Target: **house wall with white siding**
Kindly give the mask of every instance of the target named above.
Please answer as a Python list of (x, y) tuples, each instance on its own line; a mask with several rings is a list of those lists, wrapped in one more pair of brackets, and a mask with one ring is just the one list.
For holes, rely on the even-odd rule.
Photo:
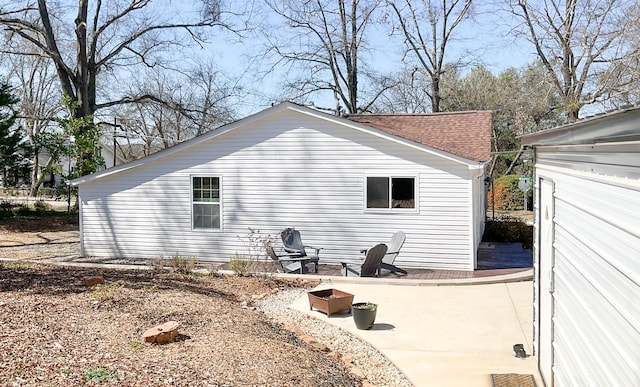
[[(202, 260), (227, 261), (236, 254), (247, 254), (247, 235), (249, 227), (270, 236), (280, 244), (279, 233), (285, 227), (294, 227), (300, 231), (305, 244), (322, 247), (321, 262), (329, 263), (360, 256), (359, 250), (381, 242), (388, 242), (393, 232), (403, 230), (408, 237), (396, 263), (403, 267), (472, 270), (484, 212), (475, 196), (483, 194), (484, 187), (477, 171), (460, 162), (406, 143), (294, 111), (285, 109), (165, 156), (152, 159), (137, 166), (79, 184), (81, 203), (82, 253), (87, 256), (150, 258), (175, 255), (196, 257)], [(365, 210), (364, 195), (366, 174), (415, 177), (418, 188), (417, 210)], [(222, 225), (220, 230), (191, 229), (191, 176), (221, 176)]]
[(536, 155), (535, 172), (536, 176), (535, 309), (535, 348), (544, 382), (549, 386), (598, 385), (623, 386), (640, 385), (640, 266), (640, 141), (640, 110), (636, 109), (575, 124), (561, 130), (524, 137), (523, 143), (533, 143)]

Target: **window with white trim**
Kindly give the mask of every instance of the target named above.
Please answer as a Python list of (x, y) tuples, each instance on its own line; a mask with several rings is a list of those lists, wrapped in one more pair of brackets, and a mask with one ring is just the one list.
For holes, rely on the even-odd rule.
[(207, 177), (192, 176), (192, 224), (194, 229), (220, 229), (221, 220), (220, 193), (220, 177), (205, 176)]
[(416, 177), (373, 176), (366, 176), (366, 209), (416, 209)]

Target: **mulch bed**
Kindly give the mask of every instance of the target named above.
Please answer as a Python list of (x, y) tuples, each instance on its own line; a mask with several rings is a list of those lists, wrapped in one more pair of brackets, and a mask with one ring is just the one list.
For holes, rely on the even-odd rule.
[[(0, 324), (3, 333), (0, 338), (0, 385), (79, 385), (106, 382), (119, 385), (144, 386), (157, 385), (202, 386), (216, 385), (225, 386), (358, 386), (363, 382), (351, 374), (346, 366), (334, 357), (303, 342), (299, 337), (254, 309), (252, 303), (266, 295), (294, 286), (309, 288), (315, 284), (299, 281), (285, 281), (267, 277), (254, 277), (183, 275), (171, 272), (68, 268), (35, 264), (1, 262), (0, 267)], [(163, 345), (145, 343), (141, 336), (146, 330), (168, 321), (180, 322), (179, 333), (173, 342)], [(90, 287), (83, 285), (83, 279), (89, 276), (102, 276), (106, 283)]]

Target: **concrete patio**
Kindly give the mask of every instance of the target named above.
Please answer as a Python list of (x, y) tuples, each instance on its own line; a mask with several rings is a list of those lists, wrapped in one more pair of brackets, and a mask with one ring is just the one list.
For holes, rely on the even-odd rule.
[(336, 282), (326, 277), (317, 289), (335, 288), (355, 295), (354, 302), (373, 302), (378, 304), (378, 311), (375, 325), (369, 330), (358, 330), (349, 314), (333, 315), (329, 318), (323, 313), (316, 310), (310, 311), (307, 296), (295, 301), (290, 307), (337, 326), (362, 338), (386, 355), (411, 381), (416, 386), (467, 386), (488, 387), (492, 386), (491, 374), (532, 374), (538, 385), (542, 385), (537, 371), (536, 358), (530, 356), (524, 359), (516, 358), (513, 349), (513, 344), (523, 344), (527, 354), (532, 354), (533, 314), (533, 286), (531, 281), (481, 284), (448, 282), (448, 286), (429, 286), (445, 284), (440, 281), (430, 283), (426, 281), (395, 281), (395, 286), (373, 282), (369, 279), (351, 278)]

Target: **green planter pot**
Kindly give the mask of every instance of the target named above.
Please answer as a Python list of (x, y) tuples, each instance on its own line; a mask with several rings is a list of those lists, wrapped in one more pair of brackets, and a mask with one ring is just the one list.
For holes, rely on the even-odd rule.
[(373, 325), (375, 321), (377, 310), (377, 304), (365, 302), (361, 303), (356, 303), (352, 304), (352, 313), (355, 324), (358, 329), (365, 330), (370, 329)]

